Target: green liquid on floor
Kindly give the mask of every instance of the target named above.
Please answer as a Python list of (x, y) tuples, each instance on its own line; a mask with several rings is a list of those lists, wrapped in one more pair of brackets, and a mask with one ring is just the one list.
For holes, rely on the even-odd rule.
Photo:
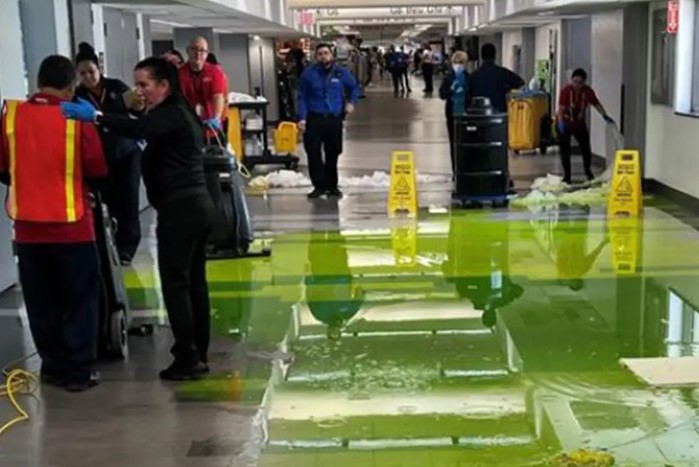
[(259, 464), (264, 467), (332, 467), (523, 466), (546, 465), (557, 454), (581, 449), (610, 452), (618, 465), (699, 465), (699, 435), (695, 427), (699, 396), (695, 388), (654, 390), (645, 386), (619, 364), (620, 357), (699, 356), (699, 232), (661, 209), (647, 208), (643, 220), (612, 221), (589, 209), (575, 207), (531, 213), (461, 212), (375, 230), (350, 230), (279, 235), (274, 239), (272, 259), (211, 262), (208, 270), (217, 333), (237, 336), (248, 344), (292, 354), (294, 360), (251, 374), (182, 386), (181, 393), (210, 400), (235, 400), (266, 407), (269, 440)]

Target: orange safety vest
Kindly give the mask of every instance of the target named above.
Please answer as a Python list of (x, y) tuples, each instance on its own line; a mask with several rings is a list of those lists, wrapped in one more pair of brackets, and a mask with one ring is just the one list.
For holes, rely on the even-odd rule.
[(83, 217), (85, 211), (83, 191), (80, 124), (75, 121), (64, 118), (59, 106), (37, 104), (15, 101), (6, 101), (5, 112), (5, 131), (9, 148), (9, 165), (11, 180), (10, 191), (6, 206), (8, 214), (12, 220), (41, 223), (75, 223)]

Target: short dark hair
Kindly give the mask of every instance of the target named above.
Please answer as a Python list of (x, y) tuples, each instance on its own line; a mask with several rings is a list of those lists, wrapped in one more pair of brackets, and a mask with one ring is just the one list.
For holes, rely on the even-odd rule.
[(324, 48), (328, 48), (331, 52), (333, 51), (332, 46), (328, 43), (323, 42), (318, 44), (317, 44), (315, 48), (315, 52), (317, 53), (320, 49)]
[(586, 71), (581, 68), (579, 68), (574, 70), (571, 76), (572, 79), (578, 77), (582, 79), (583, 81), (587, 81), (588, 76)]
[(487, 43), (482, 46), (481, 51), (481, 58), (484, 60), (494, 60), (496, 57), (497, 53), (495, 45), (491, 43)]
[(52, 55), (47, 57), (41, 62), (38, 74), (38, 87), (43, 88), (52, 88), (58, 90), (64, 90), (73, 87), (76, 81), (76, 71), (74, 66), (70, 59), (64, 56), (58, 55)]

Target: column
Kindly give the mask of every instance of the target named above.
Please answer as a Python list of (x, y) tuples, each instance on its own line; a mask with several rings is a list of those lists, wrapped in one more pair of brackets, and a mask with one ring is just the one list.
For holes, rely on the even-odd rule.
[(622, 111), (618, 124), (624, 134), (626, 147), (638, 149), (641, 155), (641, 167), (644, 167), (645, 153), (646, 114), (647, 106), (648, 56), (647, 52), (649, 45), (649, 33), (648, 29), (649, 13), (647, 5), (639, 4), (634, 4), (625, 7), (623, 11), (623, 49), (622, 90), (623, 94)]
[(521, 66), (524, 74), (523, 78), (528, 81), (534, 76), (535, 70), (535, 57), (536, 49), (535, 40), (536, 32), (535, 28), (524, 28), (522, 31), (522, 43)]
[[(11, 98), (25, 98), (27, 93), (27, 85), (25, 73), (25, 64), (23, 54), (22, 31), (20, 16), (19, 4), (17, 0), (0, 0), (0, 11), (2, 11), (0, 33), (0, 100)], [(0, 292), (17, 283), (17, 271), (12, 250), (12, 227), (4, 209), (0, 208)]]
[(138, 34), (139, 56), (140, 60), (153, 55), (152, 46), (152, 39), (150, 19), (147, 15), (137, 14), (136, 16), (137, 20)]
[[(36, 81), (39, 67), (43, 59), (49, 55), (58, 54), (70, 56), (72, 51), (70, 44), (70, 30), (67, 0), (20, 0), (19, 4), (22, 29), (22, 39), (27, 71), (27, 77), (30, 93), (37, 89)], [(3, 20), (5, 15), (3, 10)]]
[(94, 34), (92, 24), (93, 20), (91, 0), (71, 0), (71, 21), (73, 29), (73, 47), (76, 52), (78, 44), (82, 42), (86, 42), (94, 46)]
[(250, 63), (249, 46), (249, 39), (247, 34), (221, 34), (219, 37), (219, 51), (217, 55), (220, 62), (229, 80), (229, 87), (231, 92), (251, 93)]

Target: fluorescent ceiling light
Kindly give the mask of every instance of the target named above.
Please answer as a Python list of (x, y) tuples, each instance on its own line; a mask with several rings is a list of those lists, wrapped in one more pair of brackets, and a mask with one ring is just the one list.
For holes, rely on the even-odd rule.
[(175, 27), (192, 27), (192, 25), (170, 21), (155, 19), (150, 19), (151, 23), (156, 24)]

